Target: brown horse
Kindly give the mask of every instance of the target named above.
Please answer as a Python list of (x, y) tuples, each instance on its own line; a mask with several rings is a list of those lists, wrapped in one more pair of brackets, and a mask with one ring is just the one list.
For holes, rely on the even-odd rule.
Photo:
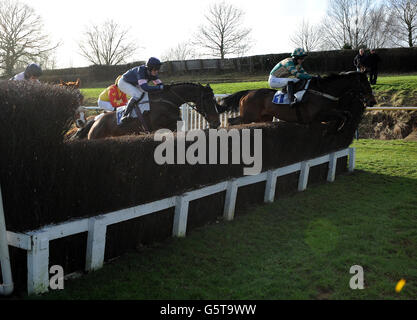
[(78, 89), (79, 88), (81, 84), (81, 80), (79, 78), (74, 82), (66, 82), (62, 80), (60, 80), (60, 82), (59, 86), (66, 87), (70, 87)]
[[(242, 123), (246, 124), (254, 122), (269, 122), (273, 120), (273, 117), (289, 122), (296, 122), (305, 124), (315, 122), (319, 122), (338, 121), (338, 130), (342, 129), (345, 123), (350, 118), (349, 109), (342, 101), (346, 101), (343, 97), (351, 94), (358, 96), (361, 101), (369, 106), (373, 106), (376, 102), (371, 87), (365, 74), (358, 72), (349, 72), (347, 73), (335, 74), (322, 78), (318, 77), (314, 77), (311, 81), (302, 101), (292, 106), (288, 105), (277, 105), (272, 102), (276, 91), (272, 89), (247, 90), (238, 92), (221, 100), (218, 108), (219, 112), (234, 111), (240, 110), (240, 117), (229, 119), (229, 124), (238, 124)], [(297, 86), (304, 84), (300, 81)]]
[[(147, 124), (151, 131), (155, 131), (164, 128), (176, 131), (177, 127), (177, 121), (181, 121), (179, 107), (186, 103), (194, 103), (196, 111), (201, 114), (208, 121), (211, 128), (218, 128), (220, 124), (219, 117), (216, 108), (216, 102), (212, 88), (208, 85), (203, 87), (201, 84), (185, 83), (178, 83), (180, 84), (165, 85), (163, 90), (149, 93), (150, 104), (151, 108), (149, 112), (144, 112), (143, 116)], [(116, 112), (109, 112), (104, 114), (95, 121), (86, 125), (85, 130), (83, 128), (77, 135), (79, 139), (86, 135), (86, 131), (89, 130), (88, 135), (88, 139), (95, 139), (133, 134), (138, 134), (144, 132), (138, 119), (134, 119), (126, 124), (118, 125)]]
[(60, 80), (59, 87), (62, 87), (72, 91), (78, 96), (79, 102), (80, 107), (76, 109), (73, 119), (75, 124), (77, 128), (82, 128), (86, 125), (87, 121), (86, 119), (85, 110), (81, 105), (82, 105), (84, 101), (84, 97), (79, 89), (79, 88), (81, 84), (81, 80), (79, 78), (74, 82), (66, 82), (62, 80)]

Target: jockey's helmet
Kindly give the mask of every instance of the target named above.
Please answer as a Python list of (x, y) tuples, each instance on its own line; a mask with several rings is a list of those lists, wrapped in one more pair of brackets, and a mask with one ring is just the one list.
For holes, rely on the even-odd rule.
[(304, 49), (302, 48), (296, 48), (293, 52), (291, 56), (294, 58), (302, 58), (307, 56), (308, 55)]
[(154, 57), (152, 57), (148, 60), (147, 65), (147, 67), (151, 70), (159, 70), (162, 64), (160, 60)]
[(28, 65), (24, 72), (25, 78), (29, 79), (30, 78), (33, 76), (34, 77), (39, 78), (42, 74), (43, 73), (41, 67), (37, 64), (33, 63), (33, 64)]

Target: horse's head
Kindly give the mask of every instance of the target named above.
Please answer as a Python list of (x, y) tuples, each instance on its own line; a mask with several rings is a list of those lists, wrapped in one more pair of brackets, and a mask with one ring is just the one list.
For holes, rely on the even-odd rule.
[(372, 89), (368, 80), (366, 74), (359, 72), (353, 71), (351, 72), (345, 72), (338, 74), (332, 74), (326, 77), (316, 80), (316, 85), (321, 89), (326, 89), (326, 93), (327, 92), (337, 97), (341, 97), (347, 94), (353, 93), (367, 106), (372, 106), (376, 104), (376, 100), (373, 94)]
[(82, 128), (84, 127), (86, 123), (85, 110), (85, 109), (81, 106), (77, 108), (74, 114), (74, 121), (76, 125), (77, 128)]
[(201, 103), (197, 110), (199, 112), (206, 118), (209, 123), (210, 128), (218, 128), (221, 123), (219, 119), (219, 115), (216, 108), (217, 106), (217, 102), (214, 95), (213, 91), (209, 84), (205, 86), (200, 85), (202, 90), (201, 97)]
[(356, 72), (360, 75), (358, 75), (359, 79), (360, 87), (361, 100), (363, 100), (366, 106), (371, 107), (377, 104), (377, 102), (373, 93), (372, 88), (365, 73), (360, 72)]

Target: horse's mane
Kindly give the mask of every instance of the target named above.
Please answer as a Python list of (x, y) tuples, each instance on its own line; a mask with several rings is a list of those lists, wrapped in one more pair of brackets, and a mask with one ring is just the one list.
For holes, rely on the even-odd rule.
[(188, 85), (198, 87), (202, 87), (202, 86), (199, 82), (198, 84), (196, 83), (186, 82), (183, 82), (179, 83), (171, 83), (167, 84), (168, 87), (172, 87), (179, 86)]

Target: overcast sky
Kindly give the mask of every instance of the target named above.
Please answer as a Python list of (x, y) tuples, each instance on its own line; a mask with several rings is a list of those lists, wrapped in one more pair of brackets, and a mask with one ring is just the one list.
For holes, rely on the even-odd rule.
[[(55, 42), (61, 41), (62, 45), (57, 50), (56, 55), (58, 67), (74, 67), (90, 65), (83, 57), (79, 55), (77, 43), (81, 37), (84, 27), (92, 23), (100, 23), (110, 18), (116, 20), (122, 25), (130, 28), (131, 32), (140, 48), (135, 56), (131, 60), (145, 60), (152, 56), (160, 57), (179, 43), (190, 40), (204, 20), (204, 14), (209, 6), (217, 1), (213, 0), (71, 0), (20, 0), (34, 8), (43, 19), (45, 30)], [(289, 52), (294, 48), (289, 41), (289, 37), (303, 18), (315, 23), (319, 21), (325, 13), (327, 5), (327, 0), (227, 0), (227, 2), (243, 10), (245, 14), (242, 26), (252, 28), (251, 36), (254, 41), (254, 46), (247, 55)]]

